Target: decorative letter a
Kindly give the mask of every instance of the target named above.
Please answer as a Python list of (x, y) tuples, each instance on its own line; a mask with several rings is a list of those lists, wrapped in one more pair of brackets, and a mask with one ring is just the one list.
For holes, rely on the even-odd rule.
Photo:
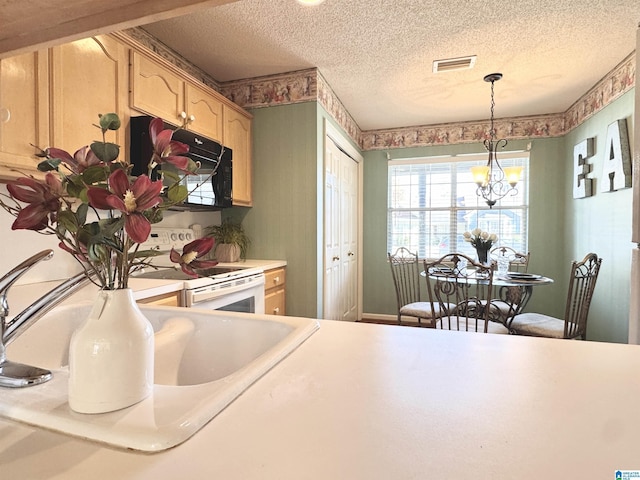
[(608, 128), (605, 149), (605, 156), (603, 164), (601, 188), (601, 192), (610, 192), (630, 187), (632, 186), (631, 159), (628, 133), (627, 128), (626, 119), (622, 119), (610, 124)]

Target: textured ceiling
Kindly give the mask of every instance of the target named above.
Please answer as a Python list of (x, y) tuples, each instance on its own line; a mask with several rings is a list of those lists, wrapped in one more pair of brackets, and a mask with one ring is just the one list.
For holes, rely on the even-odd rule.
[[(317, 67), (362, 130), (369, 130), (483, 119), (489, 118), (490, 85), (482, 80), (487, 73), (501, 72), (505, 77), (495, 84), (496, 118), (563, 112), (635, 49), (636, 28), (640, 19), (639, 0), (497, 0), (493, 1), (407, 0), (328, 0), (316, 7), (303, 6), (294, 0), (241, 0), (193, 14), (143, 26), (151, 34), (221, 82)], [(477, 62), (472, 70), (432, 74), (432, 62), (436, 60), (477, 54)]]

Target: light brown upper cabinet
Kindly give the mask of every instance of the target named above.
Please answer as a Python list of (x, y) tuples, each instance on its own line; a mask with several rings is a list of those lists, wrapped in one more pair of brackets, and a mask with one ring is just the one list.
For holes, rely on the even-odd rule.
[[(101, 132), (96, 126), (98, 122), (98, 114), (117, 113), (124, 122), (124, 113), (127, 103), (127, 81), (128, 61), (126, 47), (110, 36), (98, 36), (54, 47), (51, 50), (51, 63), (52, 121), (51, 128), (52, 145), (65, 150), (72, 154), (78, 149), (96, 140), (102, 140)], [(121, 128), (115, 132), (108, 132), (106, 140), (125, 146), (125, 129)], [(126, 155), (122, 151), (119, 159), (124, 159)]]
[(148, 114), (162, 118), (169, 123), (180, 126), (186, 118), (188, 122), (187, 128), (219, 142), (222, 142), (222, 102), (215, 93), (188, 82), (176, 71), (141, 53), (134, 50), (132, 54), (132, 108)]
[(0, 177), (4, 179), (15, 178), (21, 174), (11, 169), (17, 169), (25, 173), (35, 173), (39, 161), (35, 156), (36, 150), (33, 145), (43, 148), (49, 146), (49, 134), (48, 55), (46, 50), (20, 55), (0, 60)]
[(232, 149), (233, 169), (232, 179), (233, 201), (233, 205), (242, 206), (252, 206), (252, 147), (251, 134), (252, 118), (246, 112), (242, 112), (228, 105), (224, 105), (223, 111), (224, 125), (224, 134), (223, 132), (224, 145)]
[(131, 108), (140, 112), (159, 117), (172, 124), (181, 125), (184, 117), (188, 120), (187, 128), (219, 142), (233, 150), (233, 204), (240, 206), (252, 206), (252, 145), (251, 132), (252, 116), (214, 90), (193, 81), (172, 66), (143, 52), (132, 50), (131, 57), (132, 70), (131, 75)]
[(222, 101), (217, 98), (211, 93), (188, 83), (185, 83), (185, 98), (186, 112), (190, 117), (192, 116), (196, 119), (189, 124), (189, 128), (200, 133), (209, 138), (222, 142), (223, 136), (223, 106)]

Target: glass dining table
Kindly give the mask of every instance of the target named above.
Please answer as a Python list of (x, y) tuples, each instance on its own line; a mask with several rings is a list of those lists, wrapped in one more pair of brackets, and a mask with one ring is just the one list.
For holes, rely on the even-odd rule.
[[(532, 296), (534, 287), (552, 284), (555, 280), (545, 276), (527, 273), (515, 272), (499, 273), (493, 270), (492, 285), (492, 297), (489, 310), (489, 320), (503, 324), (509, 330), (514, 317), (522, 312)], [(454, 275), (437, 272), (430, 274), (430, 278), (450, 282), (488, 284), (488, 278), (476, 275), (473, 269), (467, 269), (464, 274)], [(426, 276), (424, 270), (421, 275)]]

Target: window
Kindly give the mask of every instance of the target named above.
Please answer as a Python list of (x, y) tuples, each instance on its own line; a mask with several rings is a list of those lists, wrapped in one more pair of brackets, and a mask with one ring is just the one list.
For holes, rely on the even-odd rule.
[(472, 181), (470, 166), (486, 164), (487, 155), (467, 155), (414, 159), (390, 160), (388, 164), (388, 189), (387, 248), (390, 253), (403, 246), (419, 254), (419, 258), (438, 258), (446, 253), (459, 252), (476, 256), (472, 246), (463, 240), (463, 233), (477, 227), (498, 235), (497, 245), (509, 246), (520, 252), (527, 252), (528, 185), (529, 152), (503, 152), (499, 159), (501, 166), (523, 166), (523, 172), (515, 195), (509, 194), (502, 199), (490, 210), (482, 198), (476, 195), (477, 185)]

